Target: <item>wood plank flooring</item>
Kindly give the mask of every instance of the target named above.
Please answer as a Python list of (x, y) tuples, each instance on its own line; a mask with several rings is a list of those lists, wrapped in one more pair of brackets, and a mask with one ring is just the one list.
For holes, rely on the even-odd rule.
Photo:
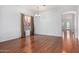
[[(78, 43), (78, 39), (76, 39), (74, 33), (70, 30), (66, 30), (62, 33), (64, 33), (63, 36), (64, 34), (63, 41), (63, 51), (66, 52), (79, 52), (79, 48), (76, 48), (79, 46)], [(75, 49), (76, 49), (76, 50), (75, 51)]]
[[(63, 41), (61, 37), (50, 36), (42, 35), (36, 35), (32, 36), (24, 38), (20, 38), (16, 39), (3, 42), (0, 43), (0, 53), (62, 53), (63, 51)], [(77, 48), (74, 48), (67, 52), (79, 52), (79, 47), (75, 47)]]

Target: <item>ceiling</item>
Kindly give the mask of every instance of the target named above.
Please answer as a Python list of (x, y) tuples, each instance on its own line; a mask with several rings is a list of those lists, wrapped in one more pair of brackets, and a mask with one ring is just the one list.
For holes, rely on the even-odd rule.
[[(10, 6), (17, 6), (23, 9), (28, 10), (29, 10), (35, 13), (39, 11), (40, 12), (48, 11), (49, 10), (61, 10), (59, 9), (64, 10), (75, 10), (77, 8), (74, 8), (78, 6), (75, 5), (8, 5)], [(1, 5), (0, 5), (1, 8), (3, 6)], [(7, 6), (7, 5), (3, 5), (6, 6)]]
[(75, 5), (26, 5), (22, 7), (26, 7), (25, 8), (30, 10), (34, 12), (40, 11), (38, 12), (40, 12), (48, 10), (52, 10), (56, 9), (60, 10), (58, 9), (64, 9), (65, 10), (70, 9), (74, 10), (72, 9), (76, 9), (77, 6)]

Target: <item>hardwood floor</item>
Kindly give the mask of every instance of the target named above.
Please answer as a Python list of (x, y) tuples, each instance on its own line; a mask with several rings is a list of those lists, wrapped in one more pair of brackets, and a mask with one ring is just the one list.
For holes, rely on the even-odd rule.
[[(79, 48), (76, 47), (78, 47), (78, 39), (75, 38), (74, 32), (73, 32), (70, 30), (65, 30), (63, 33), (64, 37), (63, 38), (63, 51), (66, 52), (79, 52), (79, 51)], [(74, 49), (78, 49), (77, 51)]]
[[(0, 44), (0, 52), (3, 53), (7, 52), (10, 53), (32, 53), (30, 52), (35, 53), (59, 53), (63, 52), (63, 41), (61, 37), (50, 36), (42, 35), (36, 35), (32, 36), (24, 38), (20, 38), (8, 41), (2, 42)], [(79, 52), (79, 48), (77, 47), (75, 48), (74, 48), (67, 52)]]

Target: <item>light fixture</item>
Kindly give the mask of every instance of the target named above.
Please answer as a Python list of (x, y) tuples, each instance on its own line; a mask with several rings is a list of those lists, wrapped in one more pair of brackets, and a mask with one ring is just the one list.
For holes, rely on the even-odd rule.
[(36, 5), (36, 11), (35, 16), (39, 16), (38, 17), (40, 16), (39, 12), (40, 12), (39, 8), (40, 8), (39, 4), (37, 7)]
[(40, 12), (45, 10), (46, 9), (46, 5), (37, 5), (36, 8), (35, 16), (41, 17), (40, 16)]

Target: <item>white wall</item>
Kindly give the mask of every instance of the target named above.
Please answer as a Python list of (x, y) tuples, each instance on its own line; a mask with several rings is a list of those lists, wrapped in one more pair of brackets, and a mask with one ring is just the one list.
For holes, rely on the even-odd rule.
[(78, 7), (78, 40), (79, 38), (79, 5)]
[(0, 10), (0, 42), (8, 40), (13, 39), (20, 37), (20, 31), (21, 27), (20, 29), (21, 25), (20, 27), (21, 24), (20, 19), (21, 21), (20, 17), (21, 19), (20, 15), (21, 17), (20, 13), (25, 13), (23, 14), (31, 15), (31, 12), (30, 11), (19, 6), (3, 6), (1, 7), (0, 8), (3, 10)]
[[(73, 11), (77, 11), (77, 10), (76, 6), (59, 6), (52, 9), (49, 9), (45, 11), (40, 13), (40, 17), (35, 17), (35, 32), (36, 34), (47, 35), (57, 36), (61, 36), (62, 34), (62, 26), (61, 28), (62, 24), (62, 15), (64, 12)], [(53, 6), (52, 5), (52, 7), (53, 7)], [(40, 18), (40, 19), (39, 20), (39, 18)]]
[[(13, 39), (20, 37), (20, 22), (21, 24), (20, 19), (20, 15), (21, 17), (20, 13), (23, 13), (27, 15), (33, 15), (33, 13), (29, 10), (25, 7), (27, 6), (23, 7), (25, 6), (0, 6), (0, 42), (8, 40)], [(60, 18), (62, 17), (61, 14), (66, 11), (69, 11), (76, 10), (75, 7), (68, 6), (70, 7), (66, 6), (67, 7), (63, 6), (62, 6), (60, 10), (60, 8), (56, 8), (49, 10), (45, 11), (42, 13), (39, 14), (41, 15), (39, 20), (36, 16), (34, 20), (35, 21), (34, 25), (35, 23), (35, 33), (38, 34), (45, 35), (60, 36), (62, 35), (61, 30), (62, 29), (61, 26), (62, 23), (61, 22), (62, 19)], [(78, 10), (79, 12), (79, 9)], [(79, 23), (78, 24), (79, 26)]]
[[(2, 31), (2, 7), (0, 5), (0, 34)], [(1, 38), (1, 33), (0, 36)]]
[(75, 38), (78, 38), (78, 11), (76, 11), (76, 15), (75, 18), (76, 16), (75, 21)]
[[(40, 17), (38, 18), (39, 17), (35, 17), (35, 32), (36, 34), (47, 35), (57, 36), (61, 36), (61, 17), (60, 12), (55, 9), (56, 10), (50, 10), (40, 13)], [(39, 20), (39, 18), (40, 18), (40, 19)]]

